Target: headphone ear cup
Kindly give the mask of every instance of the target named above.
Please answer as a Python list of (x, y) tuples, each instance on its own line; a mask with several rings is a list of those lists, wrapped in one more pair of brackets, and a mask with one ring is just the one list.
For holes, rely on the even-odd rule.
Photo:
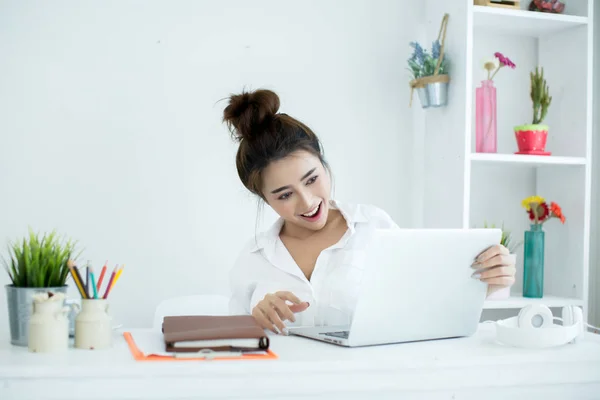
[(528, 305), (522, 309), (519, 313), (518, 318), (518, 324), (519, 328), (530, 329), (543, 328), (547, 328), (553, 326), (553, 316), (551, 310), (547, 306), (541, 305)]
[(573, 324), (579, 324), (579, 333), (577, 337), (575, 338), (573, 342), (577, 342), (583, 340), (586, 329), (585, 331), (582, 308), (576, 306), (572, 307), (573, 313)]
[(585, 331), (583, 321), (583, 317), (582, 308), (575, 306), (564, 306), (562, 309), (562, 319), (563, 327), (567, 327), (578, 326), (578, 335), (573, 339), (572, 344), (580, 340), (583, 340)]
[(525, 320), (527, 317), (526, 318), (526, 314), (529, 313), (532, 308), (532, 305), (527, 305), (520, 310), (517, 316), (517, 327), (522, 327), (526, 325)]
[(574, 316), (573, 307), (571, 306), (566, 306), (562, 307), (562, 316), (561, 314), (563, 326), (569, 326), (574, 324)]

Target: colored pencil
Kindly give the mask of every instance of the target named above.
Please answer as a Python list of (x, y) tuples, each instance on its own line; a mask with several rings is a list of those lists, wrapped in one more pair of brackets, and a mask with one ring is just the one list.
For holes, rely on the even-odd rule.
[(116, 266), (111, 274), (109, 281), (107, 285), (105, 293), (103, 297), (103, 299), (106, 299), (111, 288), (112, 284), (113, 281), (117, 271), (117, 267)]
[(87, 299), (88, 297), (84, 287), (82, 278), (78, 270), (77, 266), (73, 266), (73, 270), (75, 273), (75, 275), (81, 287), (81, 292), (82, 298)]
[(83, 290), (85, 299), (89, 299), (89, 295), (84, 284), (84, 281), (79, 270), (77, 266), (74, 266), (74, 270), (76, 273), (78, 278), (81, 283)]
[(107, 264), (108, 260), (102, 268), (100, 276), (98, 282), (97, 287), (97, 291), (99, 292), (101, 288), (101, 286), (104, 276), (106, 272), (107, 266)]
[(89, 271), (89, 261), (88, 264), (86, 266), (86, 273), (85, 288), (86, 292), (88, 295), (89, 298), (89, 276), (90, 278)]
[(72, 266), (67, 267), (69, 268), (71, 274), (77, 288), (81, 296), (84, 297), (84, 292), (83, 287), (76, 274), (74, 271), (74, 267)]
[(90, 273), (91, 283), (93, 291), (93, 298), (96, 299), (98, 298), (97, 291), (94, 274), (93, 269), (94, 268), (90, 267)]
[(122, 265), (117, 272), (117, 273), (113, 282), (111, 286), (111, 290), (113, 285), (114, 286), (120, 277), (124, 268), (124, 265)]

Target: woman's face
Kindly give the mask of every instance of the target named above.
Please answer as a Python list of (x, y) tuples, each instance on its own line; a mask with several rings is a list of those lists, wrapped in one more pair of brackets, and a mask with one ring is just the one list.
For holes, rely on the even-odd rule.
[(330, 195), (330, 179), (319, 158), (306, 151), (302, 150), (293, 153), (283, 159), (270, 163), (262, 172), (263, 195), (267, 202), (285, 221), (310, 230), (319, 230), (324, 226), (327, 220)]

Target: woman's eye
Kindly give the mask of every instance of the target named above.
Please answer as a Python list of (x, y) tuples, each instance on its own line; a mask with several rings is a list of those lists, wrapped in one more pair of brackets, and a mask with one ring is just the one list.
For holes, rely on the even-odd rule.
[(317, 180), (318, 176), (313, 176), (315, 177), (311, 177), (306, 183), (306, 185), (309, 185), (313, 183)]
[(285, 193), (278, 198), (281, 200), (285, 200), (291, 196), (291, 192), (286, 192), (288, 193)]

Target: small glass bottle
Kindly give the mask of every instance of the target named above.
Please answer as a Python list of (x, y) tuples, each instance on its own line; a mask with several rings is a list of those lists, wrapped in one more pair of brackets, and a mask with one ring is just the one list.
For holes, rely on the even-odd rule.
[(497, 153), (497, 129), (496, 106), (496, 89), (492, 80), (483, 80), (480, 87), (476, 88), (476, 152), (481, 153)]

